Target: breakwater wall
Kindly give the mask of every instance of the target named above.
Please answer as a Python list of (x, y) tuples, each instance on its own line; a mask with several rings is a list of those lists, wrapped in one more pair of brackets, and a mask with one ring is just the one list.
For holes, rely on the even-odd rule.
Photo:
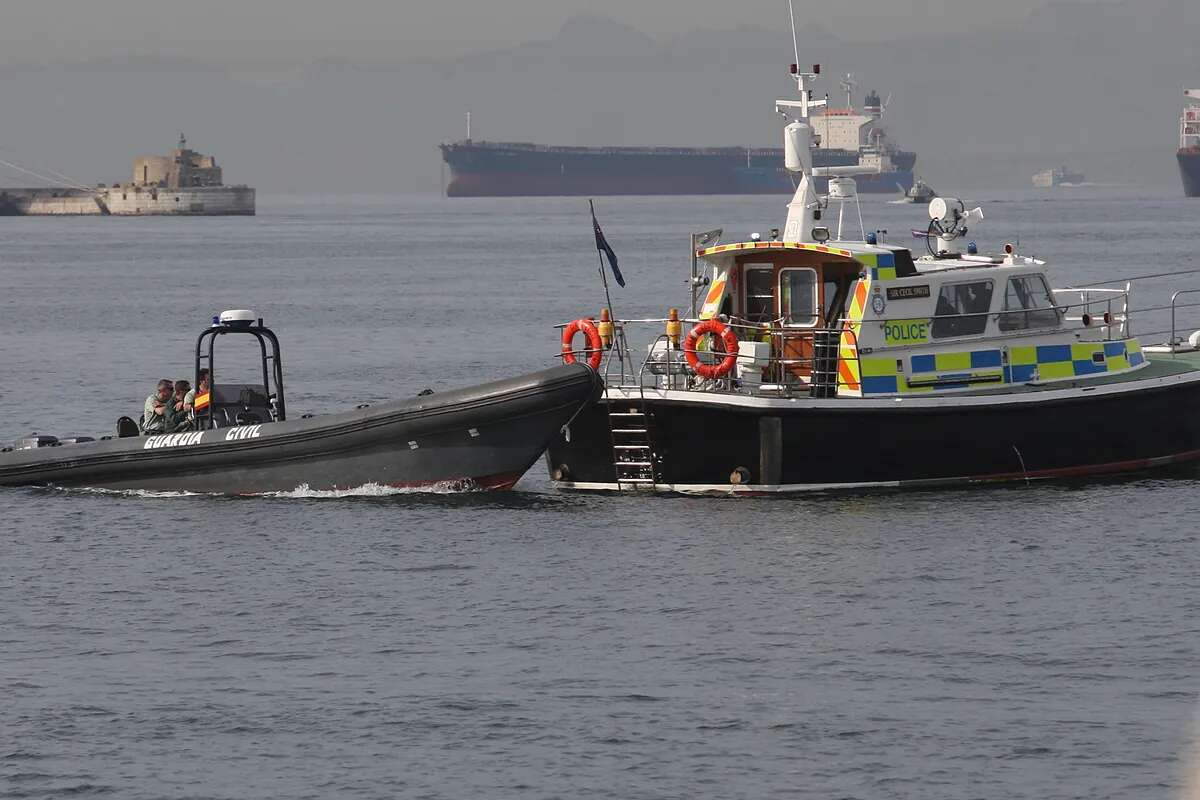
[(0, 188), (0, 215), (32, 216), (47, 215), (104, 215), (127, 216), (163, 215), (254, 215), (256, 211), (255, 188), (240, 186), (200, 187), (173, 189), (139, 186), (81, 189)]

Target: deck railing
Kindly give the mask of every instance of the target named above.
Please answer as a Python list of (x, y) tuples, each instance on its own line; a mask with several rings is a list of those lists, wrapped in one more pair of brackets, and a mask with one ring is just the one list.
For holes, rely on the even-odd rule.
[[(738, 336), (740, 342), (769, 343), (769, 355), (756, 357), (735, 353), (738, 363), (725, 374), (715, 378), (705, 378), (696, 374), (687, 361), (686, 336), (677, 344), (664, 331), (645, 344), (647, 355), (635, 354), (629, 343), (631, 331), (643, 326), (666, 326), (667, 318), (613, 320), (613, 336), (609, 346), (602, 348), (601, 374), (606, 385), (627, 388), (654, 386), (659, 388), (710, 391), (767, 393), (785, 396), (801, 395), (833, 397), (844, 387), (858, 389), (857, 383), (846, 382), (839, 366), (842, 360), (853, 361), (852, 375), (861, 375), (856, 335), (849, 326), (825, 328), (780, 328), (781, 320), (758, 324), (735, 320), (726, 323)], [(708, 345), (702, 338), (693, 353), (701, 365), (715, 365), (727, 357), (719, 338), (713, 336)], [(597, 351), (585, 347), (574, 351), (577, 359), (585, 361)], [(679, 319), (685, 326), (699, 324), (700, 319)], [(848, 344), (843, 358), (842, 343), (844, 336)]]
[[(832, 397), (860, 387), (862, 373), (857, 333), (871, 326), (883, 327), (901, 318), (876, 318), (858, 323), (843, 319), (830, 328), (785, 326), (782, 318), (761, 322), (721, 318), (743, 342), (767, 343), (767, 355), (741, 354), (733, 369), (718, 378), (699, 377), (687, 362), (684, 339), (676, 343), (664, 331), (637, 346), (648, 348), (635, 354), (629, 335), (655, 327), (663, 331), (668, 318), (614, 320), (612, 340), (602, 349), (601, 372), (607, 386), (675, 389), (794, 396)], [(922, 317), (932, 332), (939, 321), (952, 331), (912, 345), (878, 346), (874, 353), (917, 347), (968, 346), (972, 349), (1007, 346), (1016, 340), (1057, 332), (1090, 330), (1089, 341), (1124, 340), (1137, 334), (1143, 343), (1162, 353), (1198, 349), (1187, 341), (1187, 332), (1200, 330), (1200, 318), (1185, 326), (1179, 311), (1200, 307), (1200, 288), (1177, 290), (1166, 303), (1135, 309), (1130, 306), (1132, 280), (1117, 288), (1103, 285), (1053, 289), (1055, 306)], [(727, 357), (717, 336), (708, 344), (698, 344), (695, 355), (700, 364), (714, 364)], [(981, 317), (1000, 324), (985, 326), (986, 334), (954, 333), (954, 329), (973, 331)], [(703, 319), (679, 319), (685, 331)], [(1155, 315), (1161, 315), (1164, 328), (1153, 331)], [(1003, 319), (1023, 317), (1006, 330)], [(594, 350), (574, 351), (585, 361)], [(1142, 314), (1136, 333), (1130, 320)], [(1057, 314), (1057, 321), (1050, 325), (1046, 312)]]

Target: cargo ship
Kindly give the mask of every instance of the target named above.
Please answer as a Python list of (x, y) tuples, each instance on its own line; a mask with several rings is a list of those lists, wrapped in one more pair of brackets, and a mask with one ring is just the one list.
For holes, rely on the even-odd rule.
[(1188, 102), (1183, 110), (1180, 120), (1180, 140), (1177, 156), (1185, 197), (1200, 197), (1200, 105), (1200, 89), (1189, 89), (1184, 92)]
[[(451, 176), (443, 191), (448, 197), (503, 196), (746, 194), (792, 193), (796, 187), (784, 166), (783, 148), (723, 147), (585, 147), (472, 140), (468, 123), (468, 138), (439, 145)], [(893, 146), (881, 121), (886, 106), (875, 91), (868, 94), (860, 110), (852, 105), (853, 78), (849, 76), (841, 83), (847, 92), (847, 106), (839, 109), (824, 109), (814, 114), (814, 130), (819, 142), (813, 149), (813, 164), (823, 167), (861, 165), (872, 172), (857, 178), (858, 192), (888, 193), (905, 192), (912, 186), (916, 154)]]
[[(223, 184), (223, 171), (212, 156), (202, 154), (188, 148), (186, 139), (182, 134), (177, 147), (168, 155), (139, 156), (134, 160), (133, 181), (92, 186), (70, 185), (56, 178), (38, 176), (57, 186), (49, 188), (0, 188), (0, 216), (75, 215), (107, 215), (130, 216), (161, 215), (254, 215), (256, 211), (256, 189), (243, 185), (227, 186)], [(21, 171), (38, 175), (30, 170)]]

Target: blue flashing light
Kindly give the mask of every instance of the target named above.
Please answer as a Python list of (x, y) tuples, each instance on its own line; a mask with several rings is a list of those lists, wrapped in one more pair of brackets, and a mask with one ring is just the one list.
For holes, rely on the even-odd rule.
[(865, 239), (866, 243), (870, 245), (877, 245), (877, 236), (875, 232), (868, 232)]
[(976, 242), (972, 241), (967, 243), (967, 253), (973, 255), (978, 253), (978, 248)]
[(220, 320), (218, 315), (213, 315), (211, 325), (213, 327), (220, 327)]

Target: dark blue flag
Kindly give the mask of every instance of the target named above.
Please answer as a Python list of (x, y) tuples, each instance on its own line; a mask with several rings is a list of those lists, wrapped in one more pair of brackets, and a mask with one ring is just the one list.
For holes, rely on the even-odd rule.
[(597, 249), (606, 255), (608, 261), (613, 273), (615, 279), (619, 286), (624, 287), (625, 282), (621, 273), (618, 267), (618, 262), (616, 254), (607, 242), (598, 222), (595, 215), (593, 202), (589, 199), (589, 205), (592, 216)]

